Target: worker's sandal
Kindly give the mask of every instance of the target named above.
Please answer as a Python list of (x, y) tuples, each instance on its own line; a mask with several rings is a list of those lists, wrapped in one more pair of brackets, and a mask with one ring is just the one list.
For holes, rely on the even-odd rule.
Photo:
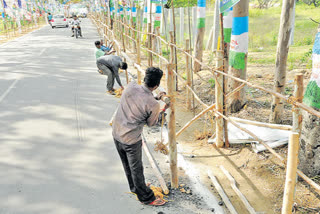
[(111, 90), (106, 92), (109, 93), (111, 95), (115, 95), (114, 91)]
[(152, 202), (146, 205), (157, 206), (164, 206), (162, 205), (166, 204), (166, 200), (165, 202), (164, 200), (160, 198), (155, 198), (157, 199)]

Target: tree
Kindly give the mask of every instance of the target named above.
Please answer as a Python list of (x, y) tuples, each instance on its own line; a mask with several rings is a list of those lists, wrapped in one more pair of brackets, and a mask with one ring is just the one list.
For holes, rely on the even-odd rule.
[[(230, 45), (229, 60), (229, 64), (230, 68), (229, 70), (230, 74), (234, 76), (245, 80), (246, 78), (247, 57), (248, 51), (248, 30), (249, 0), (240, 0), (233, 8), (233, 15), (232, 32)], [(243, 89), (231, 96), (229, 100), (230, 102), (228, 105), (227, 109), (232, 112), (237, 112), (241, 110), (245, 103), (245, 93), (244, 89)], [(239, 86), (241, 83), (230, 78), (228, 80), (228, 87), (230, 92)]]
[[(283, 0), (282, 10), (281, 15), (280, 22), (280, 26), (278, 38), (276, 58), (275, 76), (274, 81), (274, 90), (279, 93), (283, 94), (285, 89), (286, 77), (286, 69), (289, 46), (290, 37), (292, 29), (293, 14), (294, 2), (296, 0)], [(273, 101), (271, 107), (271, 114), (269, 120), (272, 123), (281, 123), (282, 119), (281, 118), (283, 114), (283, 101), (279, 98), (274, 96)]]
[[(300, 147), (299, 160), (300, 160), (299, 167), (305, 174), (311, 177), (318, 176), (320, 173), (320, 118), (317, 117), (305, 111), (303, 113), (302, 131), (301, 132), (300, 143), (301, 149)], [(304, 104), (308, 105), (316, 110), (320, 111), (320, 24), (318, 30), (313, 48), (313, 68), (310, 80), (306, 89), (303, 100)]]

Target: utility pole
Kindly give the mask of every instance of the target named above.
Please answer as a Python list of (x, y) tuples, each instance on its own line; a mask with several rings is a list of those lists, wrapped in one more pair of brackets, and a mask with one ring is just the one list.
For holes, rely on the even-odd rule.
[[(274, 82), (274, 90), (279, 93), (283, 94), (284, 93), (286, 78), (286, 70), (287, 60), (289, 48), (290, 37), (292, 29), (293, 13), (294, 4), (295, 0), (283, 0), (281, 16), (280, 21), (280, 26), (278, 38), (276, 57), (276, 62)], [(273, 101), (271, 107), (271, 114), (269, 120), (272, 123), (281, 123), (282, 119), (283, 111), (283, 101), (279, 98), (274, 96)]]
[[(249, 4), (249, 0), (240, 0), (233, 8), (232, 34), (230, 43), (229, 64), (230, 68), (229, 69), (230, 74), (241, 79), (246, 80), (247, 59), (248, 49), (248, 26)], [(246, 90), (242, 89), (230, 97), (229, 102), (227, 109), (232, 113), (237, 112), (241, 110), (245, 103), (245, 91)], [(239, 87), (241, 83), (230, 78), (228, 80), (228, 87), (230, 92)]]

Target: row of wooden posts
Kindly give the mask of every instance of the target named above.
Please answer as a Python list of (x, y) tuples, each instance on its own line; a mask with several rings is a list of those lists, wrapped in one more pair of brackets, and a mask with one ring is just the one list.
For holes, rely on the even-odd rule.
[[(3, 26), (3, 30), (1, 33), (7, 38), (15, 37), (16, 35), (20, 33), (19, 30), (18, 24), (14, 21), (10, 21), (4, 20), (2, 22)], [(40, 24), (44, 22), (45, 21), (38, 17), (37, 18), (36, 22), (33, 18), (31, 21), (24, 21), (25, 25), (21, 25), (21, 33), (25, 33), (29, 31), (30, 30), (37, 28)]]
[[(257, 141), (264, 146), (281, 161), (277, 163), (283, 167), (287, 164), (287, 171), (282, 213), (291, 213), (291, 210), (293, 202), (296, 177), (298, 175), (314, 188), (320, 194), (320, 186), (307, 176), (301, 171), (297, 169), (299, 144), (299, 135), (302, 120), (301, 109), (320, 117), (320, 113), (302, 103), (303, 91), (303, 75), (296, 75), (295, 80), (295, 85), (294, 96), (288, 97), (273, 91), (232, 76), (223, 72), (224, 66), (223, 52), (218, 50), (216, 67), (211, 67), (200, 61), (190, 54), (190, 50), (189, 41), (186, 41), (185, 51), (174, 44), (173, 32), (170, 32), (171, 38), (170, 43), (160, 37), (158, 32), (154, 33), (151, 32), (151, 24), (149, 24), (147, 33), (139, 31), (139, 27), (127, 24), (125, 20), (114, 19), (112, 28), (111, 20), (96, 13), (93, 18), (97, 25), (104, 39), (115, 42), (115, 48), (118, 55), (122, 55), (125, 59), (137, 69), (137, 81), (141, 85), (142, 72), (141, 49), (147, 50), (148, 66), (154, 65), (153, 56), (157, 56), (159, 60), (159, 64), (163, 69), (164, 65), (161, 61), (166, 64), (167, 76), (167, 91), (172, 103), (169, 115), (168, 127), (169, 129), (169, 154), (171, 174), (171, 183), (173, 188), (178, 188), (178, 180), (176, 138), (194, 122), (205, 114), (209, 112), (213, 113), (216, 118), (216, 147), (224, 147), (224, 136), (227, 136), (225, 122), (229, 122), (241, 130), (249, 134)], [(271, 94), (293, 105), (293, 120), (292, 133), (290, 137), (287, 160), (278, 153), (252, 132), (240, 126), (234, 118), (227, 117), (224, 105), (227, 99), (244, 88), (246, 86), (253, 87)], [(192, 85), (192, 78), (191, 59), (197, 62), (202, 66), (210, 70), (215, 77), (216, 81), (215, 88), (215, 97), (216, 103), (209, 106), (204, 103), (194, 91)], [(187, 93), (187, 106), (190, 110), (192, 101), (194, 98), (204, 109), (177, 132), (175, 124), (175, 95), (177, 78), (186, 87)], [(186, 82), (176, 70), (175, 51), (179, 51), (186, 55), (186, 69), (187, 78)], [(224, 82), (224, 78), (230, 78), (241, 83), (241, 85), (229, 93), (225, 93)], [(161, 43), (165, 44), (170, 47), (170, 58), (168, 59), (162, 56), (162, 52)], [(284, 129), (288, 130), (288, 127), (274, 124), (265, 124), (262, 126), (279, 129)], [(134, 62), (128, 55), (131, 39), (133, 51), (137, 58)], [(141, 35), (147, 36), (147, 48), (144, 48), (141, 44)], [(152, 44), (156, 41), (159, 45), (160, 53), (156, 52)], [(255, 125), (260, 125), (262, 124), (251, 122)]]

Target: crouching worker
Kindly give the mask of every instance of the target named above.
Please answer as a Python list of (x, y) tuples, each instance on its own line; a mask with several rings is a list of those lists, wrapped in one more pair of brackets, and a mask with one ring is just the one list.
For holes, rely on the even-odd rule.
[(107, 55), (109, 55), (115, 52), (115, 51), (112, 50), (112, 48), (109, 48), (107, 52), (107, 48), (104, 46), (102, 45), (104, 44), (99, 41), (95, 41), (96, 50), (95, 53), (96, 59), (97, 59), (102, 56)]
[[(122, 95), (119, 107), (112, 124), (114, 141), (125, 171), (131, 192), (135, 193), (142, 204), (149, 205), (160, 206), (165, 204), (165, 201), (159, 198), (156, 198), (152, 190), (146, 185), (144, 176), (142, 158), (142, 139), (141, 135), (145, 124), (152, 126), (157, 123), (160, 112), (160, 105), (156, 100), (152, 93), (160, 85), (160, 81), (164, 73), (158, 68), (151, 67), (146, 70), (144, 81), (144, 85), (139, 85), (135, 82), (130, 82), (122, 94)], [(164, 93), (163, 92), (157, 96), (159, 100)], [(162, 111), (163, 111), (169, 107), (167, 104)]]
[(107, 86), (107, 92), (112, 95), (115, 95), (114, 91), (116, 90), (112, 87), (114, 87), (114, 83), (115, 79), (121, 88), (124, 89), (121, 82), (119, 75), (119, 68), (125, 70), (127, 69), (127, 63), (123, 62), (121, 58), (118, 56), (110, 55), (106, 55), (98, 58), (96, 62), (100, 73), (104, 75), (107, 75), (107, 83), (106, 88)]

